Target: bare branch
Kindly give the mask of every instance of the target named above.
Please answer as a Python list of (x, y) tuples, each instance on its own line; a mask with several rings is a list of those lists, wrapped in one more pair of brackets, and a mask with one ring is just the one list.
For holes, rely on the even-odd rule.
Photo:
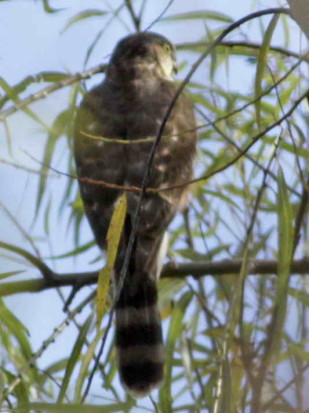
[[(10, 295), (27, 292), (38, 292), (52, 288), (69, 286), (79, 288), (97, 283), (99, 271), (76, 273), (51, 273), (48, 278), (36, 279), (12, 282), (0, 283), (0, 296)], [(238, 259), (229, 259), (220, 261), (199, 261), (187, 263), (176, 263), (174, 262), (168, 263), (162, 268), (161, 278), (182, 278), (190, 276), (198, 279), (204, 276), (219, 276), (234, 275), (239, 273), (242, 265), (242, 260)], [(277, 268), (278, 262), (275, 260), (270, 260), (248, 259), (248, 275), (264, 275), (277, 274)], [(309, 274), (309, 259), (306, 258), (292, 261), (290, 273), (295, 274), (305, 275)]]
[(101, 64), (91, 69), (78, 73), (59, 82), (53, 84), (43, 89), (38, 92), (33, 94), (22, 100), (16, 104), (0, 112), (0, 121), (4, 122), (3, 121), (10, 115), (17, 112), (17, 111), (26, 107), (32, 103), (36, 101), (44, 98), (51, 93), (58, 90), (68, 86), (78, 81), (83, 80), (89, 78), (95, 74), (101, 72), (105, 72), (106, 68), (106, 64)]
[[(245, 41), (221, 41), (218, 45), (218, 47), (223, 46), (231, 48), (236, 47), (240, 47), (254, 49), (258, 50), (262, 47), (260, 43)], [(302, 58), (303, 60), (309, 62), (309, 58), (307, 54), (302, 56), (300, 54), (284, 48), (276, 46), (269, 46), (269, 50), (273, 52), (279, 53), (287, 57)], [(183, 43), (176, 45), (176, 49), (180, 51), (181, 50), (185, 50), (197, 48), (201, 48), (207, 46), (212, 43), (208, 41), (203, 42), (193, 42)]]
[(141, 21), (139, 15), (138, 17), (133, 8), (133, 6), (131, 0), (125, 0), (125, 5), (128, 11), (133, 22), (135, 28), (138, 33), (140, 31), (140, 27)]

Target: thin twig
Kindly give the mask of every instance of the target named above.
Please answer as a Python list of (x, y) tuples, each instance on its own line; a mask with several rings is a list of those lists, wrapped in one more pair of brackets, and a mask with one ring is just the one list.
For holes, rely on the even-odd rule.
[(41, 99), (46, 98), (46, 96), (53, 92), (68, 86), (78, 81), (89, 78), (95, 74), (105, 72), (107, 65), (102, 64), (93, 68), (76, 74), (61, 81), (47, 87), (43, 89), (36, 93), (35, 93), (20, 101), (16, 104), (0, 112), (0, 121), (4, 121), (8, 116), (26, 107), (30, 104)]
[(51, 178), (60, 178), (60, 177), (56, 175), (50, 176), (49, 172), (47, 171), (43, 171), (30, 168), (27, 167), (17, 163), (9, 161), (5, 159), (0, 158), (0, 163), (7, 165), (8, 165), (17, 169), (23, 170), (23, 171), (35, 174), (42, 175), (48, 175), (50, 179)]
[[(217, 46), (223, 46), (231, 48), (236, 47), (241, 47), (255, 49), (261, 49), (261, 44), (253, 42), (245, 41), (221, 41)], [(300, 54), (284, 48), (275, 46), (270, 46), (269, 49), (270, 51), (279, 53), (284, 55), (288, 57), (298, 58), (302, 58), (304, 61), (309, 62), (309, 57), (307, 52), (303, 57)], [(187, 50), (187, 49), (191, 50), (194, 48), (201, 48), (206, 46), (210, 44), (210, 42), (206, 40), (203, 42), (198, 42), (186, 43), (176, 44), (176, 49), (180, 51), (181, 50)]]
[(77, 314), (81, 312), (85, 307), (95, 296), (95, 292), (93, 292), (85, 298), (74, 310), (70, 312), (66, 318), (60, 323), (58, 327), (56, 327), (51, 335), (43, 342), (41, 347), (37, 350), (30, 359), (24, 366), (20, 368), (18, 376), (12, 381), (8, 387), (4, 389), (0, 401), (5, 399), (9, 394), (11, 394), (16, 387), (22, 380), (22, 375), (26, 373), (36, 362), (46, 350), (55, 340), (62, 332), (65, 328), (75, 316)]
[(153, 26), (161, 19), (170, 7), (174, 1), (175, 0), (170, 0), (168, 4), (166, 6), (158, 16), (144, 31), (147, 31), (151, 29), (152, 27)]
[[(264, 412), (268, 411), (268, 410), (278, 398), (280, 398), (285, 391), (294, 384), (295, 384), (295, 381), (296, 377), (295, 377), (289, 381), (281, 390), (277, 391), (275, 395), (267, 402), (262, 406), (262, 411)], [(309, 363), (307, 363), (299, 370), (298, 375), (298, 376), (302, 375), (309, 367)]]
[(140, 27), (141, 21), (139, 16), (137, 16), (133, 8), (131, 0), (125, 0), (125, 4), (128, 11), (130, 15), (134, 25), (136, 31), (138, 32), (140, 31)]

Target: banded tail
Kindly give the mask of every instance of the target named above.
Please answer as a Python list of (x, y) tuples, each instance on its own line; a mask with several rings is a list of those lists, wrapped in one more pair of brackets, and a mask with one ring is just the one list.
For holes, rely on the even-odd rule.
[(156, 282), (150, 278), (145, 274), (137, 280), (132, 279), (128, 273), (119, 299), (116, 305), (116, 344), (118, 355), (119, 372), (122, 383), (126, 389), (135, 398), (144, 397), (154, 389), (161, 385), (163, 378), (163, 345), (161, 323), (159, 311), (157, 305), (157, 291)]

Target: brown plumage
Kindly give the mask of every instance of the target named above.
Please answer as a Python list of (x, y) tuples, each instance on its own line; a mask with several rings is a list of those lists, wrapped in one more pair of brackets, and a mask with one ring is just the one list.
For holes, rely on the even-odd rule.
[[(77, 172), (79, 176), (127, 186), (141, 186), (148, 156), (152, 143), (123, 144), (99, 141), (85, 137), (82, 132), (111, 139), (133, 140), (145, 138), (156, 138), (161, 124), (177, 88), (172, 76), (175, 69), (174, 48), (168, 40), (154, 33), (139, 33), (127, 37), (120, 41), (112, 55), (104, 82), (87, 93), (78, 111), (75, 126), (75, 153)], [(142, 397), (161, 384), (163, 377), (163, 349), (161, 325), (157, 302), (156, 278), (162, 264), (162, 246), (165, 232), (180, 206), (186, 201), (187, 191), (186, 187), (152, 194), (148, 192), (143, 199), (136, 239), (124, 285), (116, 306), (116, 342), (120, 376), (123, 384), (134, 397)], [(192, 104), (183, 92), (172, 110), (163, 134), (172, 136), (162, 138), (157, 149), (151, 171), (149, 187), (161, 188), (185, 182), (192, 178), (192, 165), (196, 149), (195, 121)], [(105, 238), (116, 200), (121, 195), (121, 191), (80, 182), (80, 188), (87, 216), (98, 244), (103, 249), (106, 244)], [(132, 219), (138, 203), (139, 193), (127, 192), (128, 209), (114, 272), (114, 279), (116, 287), (132, 226)]]

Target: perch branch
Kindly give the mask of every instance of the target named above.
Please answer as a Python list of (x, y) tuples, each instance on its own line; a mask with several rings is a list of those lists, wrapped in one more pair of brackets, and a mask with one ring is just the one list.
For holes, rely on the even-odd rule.
[[(59, 287), (69, 286), (79, 288), (97, 283), (99, 271), (94, 272), (74, 273), (50, 273), (48, 278), (44, 277), (40, 279), (36, 279), (12, 282), (4, 282), (0, 283), (0, 295), (10, 295), (27, 292), (39, 292), (48, 289)], [(228, 259), (220, 261), (201, 261), (186, 263), (168, 263), (164, 266), (161, 274), (161, 278), (182, 278), (191, 276), (197, 279), (208, 275), (215, 276), (230, 275), (239, 273), (241, 268), (242, 263), (242, 259)], [(248, 275), (258, 275), (277, 274), (278, 261), (274, 260), (268, 260), (250, 259), (248, 262)], [(294, 274), (309, 274), (309, 259), (304, 258), (292, 261), (291, 272)]]

